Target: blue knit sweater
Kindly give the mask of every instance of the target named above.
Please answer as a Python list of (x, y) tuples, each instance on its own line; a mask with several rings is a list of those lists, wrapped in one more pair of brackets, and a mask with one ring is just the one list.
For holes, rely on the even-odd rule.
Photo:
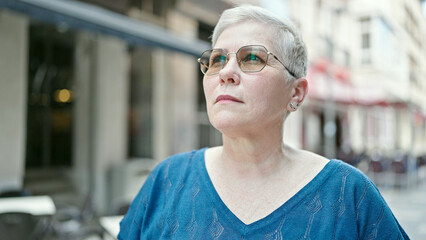
[(410, 239), (399, 224), (376, 187), (364, 174), (349, 165), (337, 160), (331, 160), (316, 177), (295, 195), (267, 217), (247, 225), (242, 222), (226, 207), (215, 190), (206, 170), (204, 158), (205, 148), (197, 151), (175, 155), (160, 163), (153, 171), (132, 203), (127, 214), (121, 222), (118, 239), (122, 240), (145, 239), (286, 239), (294, 240), (303, 239), (382, 239), (386, 240), (397, 239)]

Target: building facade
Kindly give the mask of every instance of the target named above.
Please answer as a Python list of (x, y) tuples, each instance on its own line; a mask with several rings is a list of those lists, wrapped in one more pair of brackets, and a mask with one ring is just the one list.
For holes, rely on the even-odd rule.
[(425, 19), (416, 0), (371, 1), (353, 0), (221, 1), (171, 0), (83, 1), (1, 0), (0, 5), (0, 105), (2, 113), (0, 125), (0, 190), (28, 187), (36, 193), (44, 193), (43, 189), (33, 188), (31, 176), (48, 175), (46, 182), (51, 181), (59, 174), (69, 182), (79, 195), (91, 197), (95, 209), (100, 212), (113, 212), (132, 198), (145, 175), (154, 164), (172, 154), (197, 148), (221, 144), (220, 134), (209, 124), (202, 89), (202, 77), (196, 59), (201, 52), (210, 47), (209, 38), (215, 24), (223, 10), (239, 3), (249, 3), (262, 6), (292, 19), (301, 30), (308, 48), (310, 63), (309, 73), (310, 91), (307, 101), (299, 112), (290, 116), (284, 130), (286, 143), (333, 157), (342, 152), (369, 153), (379, 151), (390, 156), (397, 150), (415, 156), (425, 154), (426, 136), (425, 115), (426, 78)]
[(311, 65), (309, 70), (310, 92), (310, 100), (308, 106), (304, 108), (305, 136), (304, 147), (324, 154), (329, 157), (344, 157), (347, 153), (367, 155), (372, 160), (389, 159), (388, 168), (396, 162), (405, 159), (405, 170), (416, 175), (420, 157), (426, 154), (426, 127), (425, 122), (426, 82), (420, 79), (425, 79), (425, 49), (424, 45), (426, 33), (425, 16), (422, 12), (422, 1), (410, 0), (374, 1), (352, 0), (348, 1), (340, 0), (305, 0), (303, 1), (290, 1), (290, 15), (301, 29), (309, 49)]

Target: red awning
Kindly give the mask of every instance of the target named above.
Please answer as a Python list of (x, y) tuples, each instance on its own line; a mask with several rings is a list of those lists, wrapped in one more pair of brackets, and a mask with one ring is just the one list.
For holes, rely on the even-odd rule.
[[(325, 59), (321, 59), (310, 65), (307, 78), (308, 78), (309, 86), (308, 97), (311, 99), (326, 100), (331, 99), (337, 103), (346, 104), (353, 104), (367, 106), (384, 106), (397, 104), (402, 102), (389, 102), (385, 91), (381, 89), (355, 86), (350, 82), (350, 71), (346, 68), (334, 65)], [(407, 105), (404, 102), (403, 105)]]

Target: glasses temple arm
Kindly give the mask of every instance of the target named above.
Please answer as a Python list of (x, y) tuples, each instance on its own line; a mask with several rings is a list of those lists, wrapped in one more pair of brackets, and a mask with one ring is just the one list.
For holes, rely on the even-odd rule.
[(199, 58), (196, 60), (201, 64), (207, 68), (209, 68), (205, 63), (201, 62), (201, 59)]
[(293, 72), (286, 67), (282, 61), (277, 58), (274, 54), (270, 53), (276, 60), (282, 64), (288, 73), (290, 73), (290, 75), (291, 75), (296, 78), (297, 78)]

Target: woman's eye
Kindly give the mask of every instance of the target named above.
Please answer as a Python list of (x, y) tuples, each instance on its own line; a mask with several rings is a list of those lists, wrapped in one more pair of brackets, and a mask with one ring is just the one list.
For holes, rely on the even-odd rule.
[(245, 62), (250, 62), (263, 63), (263, 59), (258, 56), (254, 54), (247, 54), (242, 60)]
[(215, 55), (217, 56), (212, 56), (211, 64), (216, 64), (226, 62), (226, 56), (224, 55)]

